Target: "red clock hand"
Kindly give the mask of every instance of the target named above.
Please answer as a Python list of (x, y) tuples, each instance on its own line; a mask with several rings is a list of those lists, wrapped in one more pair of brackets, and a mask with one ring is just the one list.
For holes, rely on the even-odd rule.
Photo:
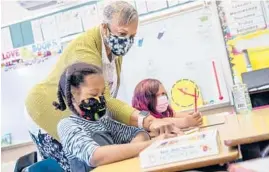
[[(177, 89), (185, 95), (188, 95), (194, 97), (195, 97), (195, 94), (192, 94), (188, 93), (181, 88), (179, 88)], [(198, 96), (197, 95), (197, 97), (198, 97)]]

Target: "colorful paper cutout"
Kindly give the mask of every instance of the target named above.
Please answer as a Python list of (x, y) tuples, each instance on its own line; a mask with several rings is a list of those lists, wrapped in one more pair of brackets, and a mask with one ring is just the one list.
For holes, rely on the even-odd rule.
[(138, 47), (142, 47), (144, 39), (145, 38), (142, 38), (138, 40)]
[(62, 51), (62, 47), (59, 41), (54, 40), (52, 41), (47, 41), (42, 43), (36, 44), (34, 44), (27, 46), (15, 49), (7, 52), (3, 52), (2, 54), (2, 58), (1, 67), (4, 68), (4, 71), (8, 71), (12, 69), (20, 68), (21, 67), (43, 62), (48, 59), (48, 57), (56, 55), (61, 53)]
[(163, 37), (164, 33), (164, 30), (163, 32), (159, 32), (158, 35), (158, 37), (156, 38), (161, 39)]

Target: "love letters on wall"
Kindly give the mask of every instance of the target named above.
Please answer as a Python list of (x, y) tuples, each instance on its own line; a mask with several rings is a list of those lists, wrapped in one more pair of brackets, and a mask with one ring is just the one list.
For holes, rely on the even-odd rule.
[(27, 46), (10, 50), (2, 53), (1, 66), (1, 68), (5, 70), (3, 71), (8, 71), (12, 69), (16, 69), (19, 67), (21, 67), (36, 64), (41, 63), (48, 59), (49, 57), (54, 56), (61, 53), (62, 51), (62, 47), (59, 41), (55, 40), (51, 41), (47, 41), (42, 43), (34, 44)]

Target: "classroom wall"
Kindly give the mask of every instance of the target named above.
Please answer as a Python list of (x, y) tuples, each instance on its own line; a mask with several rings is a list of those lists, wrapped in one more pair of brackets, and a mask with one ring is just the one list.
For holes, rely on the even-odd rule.
[[(36, 15), (41, 12), (39, 11), (41, 10), (35, 11), (29, 11), (21, 7), (16, 1), (12, 1), (2, 0), (1, 2), (1, 6), (5, 8), (1, 8), (1, 24), (2, 26), (7, 24), (15, 22), (23, 19), (29, 17)], [(14, 12), (15, 11), (17, 12)]]
[[(54, 5), (40, 9), (36, 10), (30, 11), (22, 7), (14, 0), (15, 1), (9, 0), (1, 0), (1, 6), (5, 8), (1, 8), (1, 26), (2, 26), (19, 21), (23, 20), (24, 19), (39, 15), (40, 14), (53, 10), (57, 8), (63, 7), (71, 5), (78, 2), (74, 1), (69, 1), (69, 2), (64, 4)], [(85, 0), (80, 0), (80, 2), (83, 2)]]

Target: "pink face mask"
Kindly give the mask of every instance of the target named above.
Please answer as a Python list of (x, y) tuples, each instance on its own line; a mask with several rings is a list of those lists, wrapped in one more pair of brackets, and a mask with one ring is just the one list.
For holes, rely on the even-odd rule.
[(166, 111), (168, 107), (169, 103), (168, 104), (168, 99), (166, 95), (162, 96), (157, 97), (157, 101), (156, 110), (158, 113), (162, 113)]

